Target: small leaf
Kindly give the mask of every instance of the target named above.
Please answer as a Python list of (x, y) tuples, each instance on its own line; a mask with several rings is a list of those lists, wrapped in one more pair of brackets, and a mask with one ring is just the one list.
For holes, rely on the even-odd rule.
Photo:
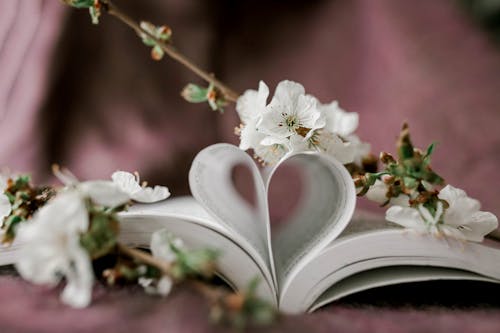
[(435, 149), (436, 145), (435, 141), (434, 143), (430, 144), (427, 149), (425, 154), (423, 157), (423, 161), (425, 165), (429, 165), (431, 161), (431, 156), (433, 153)]
[(116, 245), (118, 232), (118, 223), (114, 215), (110, 214), (92, 212), (90, 219), (90, 225), (89, 230), (80, 237), (80, 244), (86, 249), (90, 256), (94, 259), (101, 257), (111, 252)]

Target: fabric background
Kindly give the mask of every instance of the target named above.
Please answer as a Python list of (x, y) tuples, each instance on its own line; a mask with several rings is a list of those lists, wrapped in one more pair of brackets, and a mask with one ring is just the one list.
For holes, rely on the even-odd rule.
[[(394, 151), (394, 140), (403, 121), (409, 121), (414, 141), (424, 147), (436, 140), (439, 144), (432, 164), (449, 182), (482, 201), (484, 209), (500, 215), (500, 196), (498, 170), (500, 166), (500, 59), (498, 49), (458, 6), (455, 1), (401, 1), (397, 0), (315, 1), (207, 1), (185, 0), (149, 1), (116, 0), (118, 4), (135, 17), (170, 25), (174, 32), (175, 45), (203, 68), (213, 72), (238, 91), (256, 87), (260, 78), (272, 87), (282, 79), (296, 80), (325, 103), (337, 98), (344, 109), (360, 113), (360, 137), (372, 143), (374, 153), (383, 150)], [(132, 32), (105, 15), (99, 27), (92, 26), (86, 12), (66, 9), (55, 0), (0, 0), (0, 166), (8, 166), (12, 171), (32, 172), (38, 182), (51, 182), (50, 165), (55, 162), (68, 167), (80, 178), (107, 178), (115, 169), (138, 170), (149, 182), (168, 185), (174, 195), (188, 194), (187, 171), (196, 152), (210, 144), (223, 141), (237, 143), (232, 129), (239, 124), (231, 107), (222, 116), (209, 111), (208, 106), (187, 104), (178, 96), (182, 86), (198, 79), (169, 59), (156, 63), (149, 59), (148, 50)], [(130, 290), (106, 292), (98, 286), (96, 305), (82, 312), (62, 308), (54, 292), (30, 286), (7, 273), (0, 277), (0, 325), (7, 331), (40, 331), (61, 332), (75, 327), (76, 331), (93, 330), (177, 330), (187, 323), (191, 332), (209, 331), (204, 318), (205, 305), (190, 292), (183, 290), (167, 301), (152, 299)], [(288, 318), (273, 331), (371, 331), (375, 332), (450, 331), (498, 331), (498, 309), (450, 310), (443, 306), (433, 310), (356, 307), (341, 304), (332, 306), (314, 315)], [(375, 209), (364, 201), (360, 206)]]

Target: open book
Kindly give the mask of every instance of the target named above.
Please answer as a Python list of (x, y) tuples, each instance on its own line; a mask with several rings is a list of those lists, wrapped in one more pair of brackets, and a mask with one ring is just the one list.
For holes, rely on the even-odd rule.
[[(192, 248), (207, 247), (219, 249), (221, 253), (218, 263), (218, 274), (235, 289), (244, 288), (255, 276), (260, 278), (257, 294), (289, 314), (312, 311), (323, 305), (347, 295), (366, 289), (393, 284), (440, 279), (459, 279), (500, 282), (500, 248), (492, 240), (481, 243), (466, 243), (418, 234), (385, 222), (382, 218), (355, 212), (356, 194), (351, 176), (343, 165), (328, 156), (309, 152), (291, 154), (270, 169), (260, 170), (250, 156), (235, 146), (227, 144), (216, 144), (201, 151), (194, 160), (189, 175), (189, 181), (193, 197), (180, 197), (153, 204), (134, 205), (129, 211), (121, 214), (121, 241), (130, 245), (148, 247), (152, 232), (165, 228), (184, 240), (187, 246)], [(275, 172), (286, 164), (301, 169), (304, 185), (298, 203), (277, 234), (271, 234), (268, 197), (270, 182)], [(252, 204), (245, 200), (233, 183), (232, 173), (235, 166), (244, 166), (250, 170), (255, 189), (255, 199)], [(14, 262), (16, 249), (22, 244), (15, 244), (11, 247), (0, 251), (0, 265)]]

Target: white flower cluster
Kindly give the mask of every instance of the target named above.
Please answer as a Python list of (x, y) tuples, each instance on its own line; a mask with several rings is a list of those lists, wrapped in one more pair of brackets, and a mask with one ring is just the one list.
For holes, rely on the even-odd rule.
[(274, 164), (289, 152), (312, 150), (326, 153), (334, 157), (344, 164), (353, 162), (360, 164), (363, 157), (370, 152), (370, 144), (362, 143), (354, 133), (358, 125), (358, 114), (353, 112), (347, 112), (341, 109), (336, 101), (329, 104), (321, 104), (315, 97), (306, 94), (304, 88), (301, 84), (290, 81), (283, 81), (278, 84), (274, 95), (269, 104), (267, 102), (269, 95), (269, 89), (265, 83), (260, 81), (258, 90), (248, 90), (238, 99), (236, 108), (242, 124), (238, 130), (240, 135), (240, 148), (244, 150), (252, 149), (258, 159), (267, 164)]
[(166, 187), (158, 186), (153, 189), (140, 185), (138, 177), (126, 172), (118, 171), (113, 174), (112, 181), (101, 180), (80, 182), (70, 173), (56, 170), (56, 174), (66, 186), (55, 198), (39, 209), (32, 219), (21, 224), (17, 231), (17, 239), (24, 244), (16, 264), (17, 269), (23, 278), (37, 284), (56, 285), (64, 278), (67, 282), (61, 296), (63, 302), (74, 307), (86, 307), (90, 302), (94, 277), (90, 257), (80, 243), (80, 235), (89, 229), (89, 214), (85, 201), (89, 199), (96, 205), (112, 208), (126, 204), (131, 200), (142, 202), (154, 202), (167, 198), (170, 194)]
[[(485, 235), (498, 228), (498, 220), (496, 216), (489, 212), (480, 211), (480, 202), (467, 196), (466, 192), (447, 184), (438, 194), (438, 198), (446, 202), (448, 207), (444, 206), (442, 201), (438, 201), (434, 214), (428, 209), (424, 205), (420, 204), (415, 208), (410, 206), (410, 199), (412, 199), (412, 195), (401, 194), (395, 198), (391, 198), (389, 205), (391, 206), (386, 212), (386, 220), (414, 230), (420, 233), (429, 233), (435, 236), (445, 236), (464, 241), (482, 242)], [(368, 199), (383, 204), (386, 200), (387, 187), (383, 181), (378, 180), (369, 190), (366, 195)], [(426, 184), (430, 191), (430, 184)]]

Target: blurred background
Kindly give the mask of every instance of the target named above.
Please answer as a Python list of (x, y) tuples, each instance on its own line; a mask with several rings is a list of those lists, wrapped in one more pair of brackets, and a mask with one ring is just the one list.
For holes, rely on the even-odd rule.
[[(439, 142), (432, 165), (449, 182), (482, 201), (484, 209), (500, 214), (500, 0), (360, 0), (356, 1), (312, 0), (221, 0), (217, 1), (185, 0), (150, 1), (116, 0), (116, 4), (135, 18), (168, 25), (172, 28), (174, 45), (190, 58), (240, 92), (257, 86), (261, 79), (273, 87), (283, 78), (298, 81), (323, 102), (339, 100), (342, 108), (360, 113), (359, 136), (372, 144), (372, 152), (394, 151), (394, 142), (403, 122), (408, 120), (416, 145), (423, 147), (434, 141)], [(82, 179), (107, 178), (115, 169), (136, 170), (149, 182), (168, 185), (173, 195), (188, 194), (187, 172), (194, 155), (204, 147), (217, 142), (239, 142), (233, 131), (239, 121), (232, 107), (223, 115), (211, 111), (207, 105), (192, 105), (181, 99), (180, 90), (189, 82), (201, 83), (195, 76), (168, 58), (159, 63), (150, 60), (149, 51), (130, 29), (104, 14), (98, 27), (92, 25), (87, 11), (68, 8), (55, 0), (0, 0), (0, 166), (8, 166), (12, 171), (31, 172), (37, 182), (51, 182), (50, 164), (57, 163), (66, 166)]]

